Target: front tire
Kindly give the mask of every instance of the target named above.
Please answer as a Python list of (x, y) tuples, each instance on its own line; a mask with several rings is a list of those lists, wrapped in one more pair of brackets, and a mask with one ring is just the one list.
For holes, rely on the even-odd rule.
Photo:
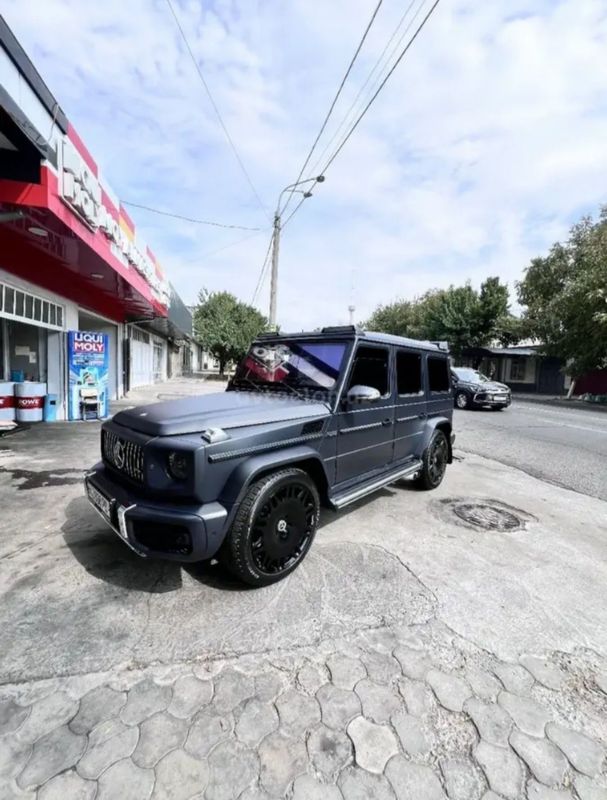
[(425, 490), (429, 490), (437, 488), (442, 481), (446, 470), (449, 454), (449, 449), (447, 438), (442, 430), (435, 430), (428, 446), (424, 452), (422, 459), (423, 464), (422, 469), (416, 481), (418, 488)]
[(470, 403), (469, 397), (467, 393), (463, 391), (458, 391), (455, 395), (455, 406), (459, 409), (466, 409), (469, 407)]
[(293, 572), (305, 557), (313, 542), (318, 524), (320, 509), (320, 499), (316, 485), (307, 473), (300, 469), (288, 468), (268, 475), (254, 482), (249, 488), (240, 505), (222, 548), (222, 559), (233, 574), (247, 584), (258, 587), (273, 584)]

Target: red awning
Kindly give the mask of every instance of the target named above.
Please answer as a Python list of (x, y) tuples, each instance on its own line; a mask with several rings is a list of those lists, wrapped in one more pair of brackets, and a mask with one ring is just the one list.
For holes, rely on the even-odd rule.
[(152, 293), (151, 287), (132, 265), (127, 265), (114, 253), (109, 239), (100, 231), (93, 231), (60, 199), (57, 189), (57, 175), (45, 165), (41, 169), (41, 185), (0, 180), (0, 213), (19, 211), (22, 217), (0, 223), (0, 268), (112, 319), (119, 321), (167, 316), (167, 309)]

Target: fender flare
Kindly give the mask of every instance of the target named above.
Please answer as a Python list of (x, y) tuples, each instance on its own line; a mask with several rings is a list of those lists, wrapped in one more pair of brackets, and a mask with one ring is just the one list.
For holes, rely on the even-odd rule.
[(431, 417), (428, 421), (425, 432), (423, 442), (422, 452), (424, 452), (428, 446), (431, 438), (435, 430), (439, 428), (444, 431), (445, 435), (447, 436), (448, 448), (448, 463), (452, 463), (453, 457), (451, 436), (452, 432), (452, 421), (446, 416), (440, 415), (435, 417)]
[(301, 445), (282, 450), (261, 454), (247, 458), (238, 463), (226, 481), (218, 499), (223, 506), (229, 509), (226, 524), (226, 529), (230, 525), (239, 505), (252, 483), (262, 474), (290, 466), (294, 467), (304, 462), (313, 462), (316, 474), (313, 478), (320, 477), (324, 482), (324, 486), (318, 487), (321, 498), (325, 492), (328, 482), (328, 477), (322, 460), (318, 451), (307, 445)]

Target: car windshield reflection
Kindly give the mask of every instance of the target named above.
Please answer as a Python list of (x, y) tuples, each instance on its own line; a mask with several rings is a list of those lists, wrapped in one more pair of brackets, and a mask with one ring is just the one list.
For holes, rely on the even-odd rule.
[(490, 379), (486, 376), (478, 371), (470, 368), (456, 368), (454, 371), (458, 379), (463, 381), (475, 383), (480, 383), (489, 382)]

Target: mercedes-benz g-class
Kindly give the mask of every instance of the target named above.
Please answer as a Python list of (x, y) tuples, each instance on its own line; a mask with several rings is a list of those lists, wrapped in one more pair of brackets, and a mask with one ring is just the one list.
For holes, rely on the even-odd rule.
[(311, 333), (260, 335), (223, 391), (124, 410), (102, 425), (101, 444), (102, 460), (85, 477), (88, 500), (127, 545), (140, 555), (186, 562), (219, 558), (242, 580), (253, 585), (266, 585), (285, 577), (301, 563), (314, 541), (321, 505), (338, 510), (401, 478), (413, 478), (421, 489), (437, 488), (452, 457), (452, 426), (453, 404), (448, 354), (440, 345), (361, 330), (348, 326), (327, 328)]

